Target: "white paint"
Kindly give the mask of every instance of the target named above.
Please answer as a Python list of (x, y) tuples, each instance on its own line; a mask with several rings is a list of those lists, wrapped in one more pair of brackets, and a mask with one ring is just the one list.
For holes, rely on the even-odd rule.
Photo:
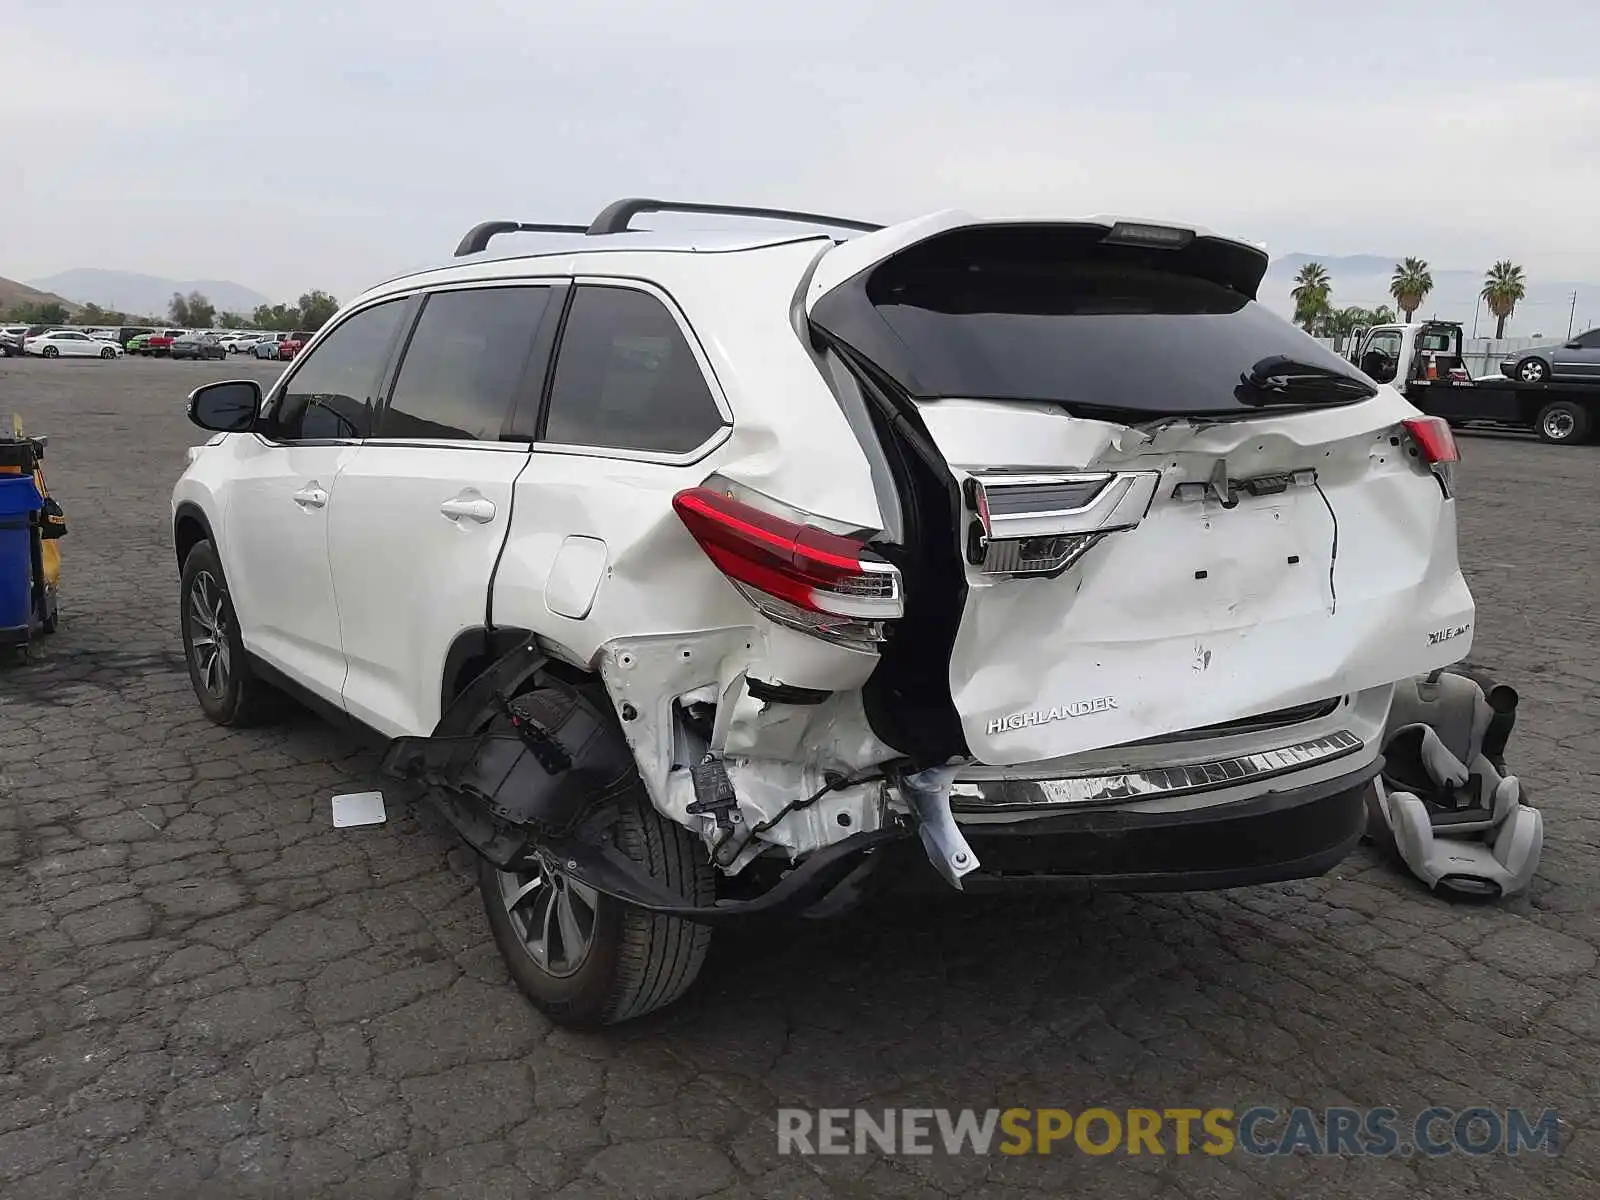
[[(823, 786), (826, 771), (863, 772), (896, 756), (869, 728), (860, 694), (878, 654), (831, 645), (770, 622), (749, 604), (696, 545), (670, 507), (673, 494), (717, 476), (833, 528), (882, 527), (869, 464), (796, 323), (796, 314), (837, 284), (916, 241), (976, 219), (943, 212), (835, 246), (828, 238), (679, 238), (680, 252), (660, 253), (665, 234), (565, 240), (565, 252), (533, 258), (471, 259), (383, 285), (363, 300), (474, 280), (555, 276), (646, 287), (675, 314), (727, 425), (685, 456), (485, 443), (271, 446), (255, 436), (229, 435), (197, 452), (172, 497), (200, 505), (216, 528), (245, 643), (251, 651), (388, 735), (433, 732), (446, 656), (458, 632), (485, 621), (529, 629), (549, 651), (599, 673), (618, 711), (648, 794), (660, 810), (712, 842), (720, 835), (710, 817), (691, 816), (689, 768), (710, 752), (724, 757), (748, 829)], [(1158, 492), (1137, 528), (1111, 534), (1057, 578), (1002, 578), (968, 567), (966, 606), (950, 663), (950, 686), (972, 751), (985, 766), (962, 766), (956, 786), (984, 771), (1062, 778), (1121, 761), (1131, 770), (1225, 750), (1214, 738), (1131, 748), (1126, 744), (1328, 696), (1357, 694), (1363, 728), (1380, 726), (1393, 680), (1462, 659), (1470, 649), (1474, 610), (1456, 559), (1454, 501), (1388, 437), (1415, 410), (1389, 387), (1366, 404), (1198, 428), (1182, 420), (1136, 428), (1072, 418), (1050, 405), (949, 400), (924, 404), (921, 415), (958, 479), (985, 467), (1159, 471)], [(840, 790), (776, 824), (761, 844), (793, 859), (870, 827), (898, 800), (873, 783)], [(1177, 484), (1207, 481), (1220, 458), (1234, 478), (1312, 467), (1322, 486), (1221, 505), (1170, 499)], [(750, 694), (751, 679), (828, 692), (818, 705), (769, 705)], [(1238, 752), (1264, 751), (1304, 735), (1305, 727), (1221, 739)], [(695, 736), (675, 714), (690, 701), (717, 704), (710, 740)], [(494, 507), (487, 522), (446, 516), (440, 505), (467, 494)], [(1193, 806), (1239, 797), (1233, 791), (1139, 803)], [(315, 480), (328, 502), (309, 511), (292, 498)], [(1061, 711), (1074, 719), (1012, 719)]]
[(552, 614), (578, 620), (587, 618), (606, 567), (607, 551), (605, 542), (601, 538), (573, 535), (564, 539), (553, 562), (546, 588), (546, 604)]

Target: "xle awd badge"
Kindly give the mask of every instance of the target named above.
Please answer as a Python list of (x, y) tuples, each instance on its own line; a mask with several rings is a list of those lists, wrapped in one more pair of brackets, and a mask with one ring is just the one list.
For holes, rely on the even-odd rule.
[(1119, 705), (1113, 696), (1096, 697), (1046, 709), (1028, 710), (993, 719), (988, 723), (987, 733), (991, 735), (1043, 724), (1117, 709)]
[(1428, 646), (1435, 646), (1462, 636), (1467, 633), (1471, 626), (1470, 622), (1444, 629), (1433, 631), (1428, 634)]

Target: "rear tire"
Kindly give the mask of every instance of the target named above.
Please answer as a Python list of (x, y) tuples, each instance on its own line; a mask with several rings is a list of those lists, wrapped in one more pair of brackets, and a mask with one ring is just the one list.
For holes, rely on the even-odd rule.
[[(634, 1019), (674, 1002), (690, 988), (701, 970), (712, 935), (708, 926), (655, 915), (572, 885), (557, 875), (554, 888), (538, 874), (504, 872), (482, 857), (479, 861), (480, 891), (492, 934), (510, 974), (524, 994), (556, 1023), (574, 1029), (593, 1029)], [(699, 841), (655, 810), (639, 782), (619, 803), (614, 846), (660, 883), (698, 905), (711, 904), (715, 890), (714, 872)], [(565, 888), (570, 927), (587, 928), (587, 941), (580, 950), (554, 949), (549, 930), (562, 928), (559, 907), (547, 923), (543, 913), (560, 902)], [(545, 930), (543, 949), (532, 944), (541, 930)], [(525, 892), (535, 877), (542, 881)]]
[(1515, 368), (1515, 377), (1522, 382), (1531, 383), (1543, 383), (1548, 382), (1551, 376), (1550, 365), (1543, 360), (1535, 357), (1528, 357), (1519, 361)]
[(1536, 429), (1541, 441), (1552, 444), (1567, 444), (1580, 443), (1586, 440), (1590, 431), (1590, 420), (1588, 412), (1580, 406), (1570, 401), (1555, 401), (1543, 407), (1536, 418)]
[(202, 540), (189, 551), (182, 568), (180, 594), (180, 625), (191, 684), (202, 709), (211, 721), (224, 727), (243, 727), (267, 722), (281, 713), (282, 697), (254, 675), (242, 643), (221, 563), (211, 542)]

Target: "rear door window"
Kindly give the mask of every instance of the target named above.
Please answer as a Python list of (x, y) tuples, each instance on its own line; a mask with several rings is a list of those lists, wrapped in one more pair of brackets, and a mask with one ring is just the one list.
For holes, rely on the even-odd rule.
[(685, 334), (662, 301), (645, 291), (627, 287), (584, 285), (577, 288), (565, 325), (555, 367), (544, 441), (554, 444), (672, 454), (685, 454), (705, 444), (726, 423)]
[(499, 440), (523, 390), (541, 382), (529, 378), (535, 338), (549, 306), (549, 286), (517, 286), (445, 291), (429, 295), (407, 347), (393, 389), (381, 415), (375, 437), (386, 439)]

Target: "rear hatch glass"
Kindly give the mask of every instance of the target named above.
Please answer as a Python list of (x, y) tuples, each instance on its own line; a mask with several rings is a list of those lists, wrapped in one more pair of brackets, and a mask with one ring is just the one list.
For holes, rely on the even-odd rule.
[(916, 399), (957, 398), (1055, 402), (1076, 414), (1133, 422), (1163, 415), (1236, 415), (1253, 410), (1356, 402), (1370, 397), (1377, 389), (1349, 363), (1239, 289), (1227, 272), (1184, 252), (1102, 244), (1103, 229), (1003, 227), (958, 230), (912, 248), (877, 266), (863, 282), (824, 299), (814, 311), (817, 322), (871, 360)]

